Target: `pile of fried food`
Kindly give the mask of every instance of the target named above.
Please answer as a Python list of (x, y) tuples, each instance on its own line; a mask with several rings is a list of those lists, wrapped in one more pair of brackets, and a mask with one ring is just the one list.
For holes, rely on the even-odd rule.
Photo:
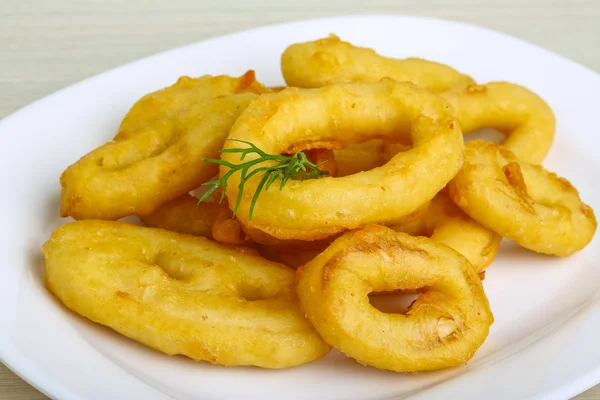
[[(333, 37), (288, 46), (280, 60), (287, 87), (264, 87), (251, 70), (239, 78), (224, 76), (181, 77), (174, 85), (144, 96), (127, 113), (115, 137), (69, 166), (59, 179), (62, 187), (61, 215), (78, 221), (60, 226), (43, 246), (47, 287), (68, 309), (161, 352), (223, 365), (286, 368), (316, 361), (334, 347), (362, 364), (401, 373), (433, 370), (465, 364), (485, 341), (494, 318), (480, 279), (497, 254), (501, 238), (507, 238), (534, 252), (566, 257), (584, 248), (594, 236), (597, 223), (592, 209), (581, 200), (577, 190), (566, 180), (540, 166), (553, 142), (556, 122), (552, 111), (542, 99), (524, 87), (505, 82), (478, 83), (448, 66), (421, 59), (392, 59)], [(371, 305), (369, 296), (393, 292), (413, 292), (419, 295), (406, 312), (384, 313)], [(502, 145), (478, 140), (465, 143), (463, 135), (487, 127), (506, 134)], [(145, 227), (116, 220), (138, 214)]]

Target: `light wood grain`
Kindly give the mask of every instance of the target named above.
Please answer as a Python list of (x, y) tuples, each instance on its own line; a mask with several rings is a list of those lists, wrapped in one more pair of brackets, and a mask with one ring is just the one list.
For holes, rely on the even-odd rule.
[[(0, 9), (0, 118), (44, 96), (75, 82), (130, 61), (177, 46), (228, 33), (272, 23), (309, 18), (357, 13), (404, 14), (445, 18), (478, 25), (508, 33), (559, 53), (600, 72), (600, 0), (369, 0), (366, 7), (361, 0), (306, 0), (298, 1), (256, 0), (145, 0), (120, 1), (116, 0), (92, 1), (62, 0), (3, 0)], [(0, 399), (40, 399), (46, 398), (0, 364)], [(577, 400), (600, 400), (600, 386), (579, 396)]]

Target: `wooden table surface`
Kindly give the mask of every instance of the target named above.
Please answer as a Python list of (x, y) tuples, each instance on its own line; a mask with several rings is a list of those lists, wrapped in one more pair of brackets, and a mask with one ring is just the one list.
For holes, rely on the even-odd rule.
[[(305, 0), (299, 1), (255, 0), (129, 0), (4, 0), (0, 9), (0, 119), (35, 100), (73, 83), (127, 62), (177, 46), (228, 33), (272, 23), (317, 17), (361, 13), (403, 14), (440, 17), (478, 25), (511, 34), (561, 54), (600, 72), (600, 0), (368, 0), (365, 7), (360, 0)], [(45, 397), (0, 364), (0, 399), (41, 399)], [(600, 400), (600, 386), (578, 396), (578, 400)]]

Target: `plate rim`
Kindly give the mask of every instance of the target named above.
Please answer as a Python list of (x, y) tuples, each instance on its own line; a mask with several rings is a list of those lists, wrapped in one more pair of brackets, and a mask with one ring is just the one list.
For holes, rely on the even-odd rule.
[[(0, 131), (4, 125), (26, 113), (31, 112), (41, 104), (63, 93), (95, 80), (104, 78), (123, 69), (129, 68), (139, 63), (148, 62), (154, 58), (163, 57), (172, 52), (183, 51), (199, 44), (240, 36), (259, 31), (320, 22), (351, 20), (356, 19), (405, 20), (409, 19), (415, 21), (443, 23), (459, 27), (478, 30), (529, 46), (567, 63), (572, 67), (584, 70), (600, 78), (600, 74), (589, 67), (538, 45), (503, 32), (478, 25), (444, 18), (405, 14), (387, 14), (354, 13), (334, 16), (300, 19), (278, 22), (210, 37), (201, 40), (190, 42), (136, 59), (87, 77), (48, 94), (11, 112), (0, 120)], [(77, 394), (70, 389), (52, 379), (47, 379), (35, 362), (28, 362), (26, 358), (9, 343), (0, 342), (0, 362), (25, 382), (50, 398), (71, 399), (80, 399)], [(535, 399), (560, 399), (564, 396), (571, 397), (581, 393), (600, 383), (600, 361), (595, 368), (581, 374), (576, 378), (554, 389), (555, 393), (542, 392), (535, 395)], [(506, 358), (510, 359), (528, 348), (539, 345), (563, 331), (572, 319), (581, 318), (587, 322), (594, 322), (600, 327), (600, 313), (592, 314), (583, 318), (581, 309), (572, 316), (550, 331), (545, 334), (538, 340)], [(593, 311), (600, 311), (600, 288), (590, 299), (590, 306)], [(164, 396), (169, 397), (167, 393), (161, 392)], [(445, 384), (441, 382), (432, 387)]]

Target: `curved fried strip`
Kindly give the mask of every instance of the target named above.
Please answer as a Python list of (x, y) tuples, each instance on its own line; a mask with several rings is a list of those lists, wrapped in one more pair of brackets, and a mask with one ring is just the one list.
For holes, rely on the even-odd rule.
[(148, 227), (159, 228), (176, 232), (209, 238), (213, 238), (212, 229), (214, 223), (220, 210), (223, 209), (229, 210), (226, 206), (214, 203), (198, 203), (198, 199), (188, 194), (186, 194), (173, 200), (164, 203), (153, 212), (144, 216), (140, 216), (141, 221)]
[(596, 231), (597, 223), (593, 210), (580, 199), (578, 192), (566, 179), (562, 178), (538, 165), (529, 164), (518, 159), (513, 153), (499, 145), (480, 141), (472, 141), (467, 144), (464, 167), (448, 186), (451, 199), (473, 219), (502, 236), (508, 238), (533, 251), (558, 256), (568, 256), (584, 248), (592, 239)]
[(240, 224), (247, 237), (251, 239), (254, 242), (262, 245), (287, 251), (288, 250), (293, 250), (299, 248), (315, 250), (316, 249), (324, 249), (337, 235), (326, 237), (321, 239), (313, 240), (285, 239), (280, 239), (258, 229), (249, 227), (242, 224)]
[(281, 69), (285, 80), (288, 86), (307, 88), (320, 87), (335, 83), (364, 82), (377, 82), (383, 77), (388, 77), (397, 81), (408, 81), (434, 92), (442, 92), (458, 85), (464, 85), (474, 82), (471, 78), (443, 64), (416, 58), (396, 59), (385, 57), (378, 54), (372, 49), (354, 46), (334, 35), (311, 42), (294, 44), (285, 49), (281, 57)]
[(250, 242), (250, 238), (244, 231), (239, 221), (233, 217), (232, 211), (231, 211), (224, 202), (223, 204), (219, 204), (219, 208), (216, 212), (215, 218), (212, 225), (212, 235), (215, 240), (222, 243), (228, 244), (241, 245)]
[(549, 151), (554, 139), (556, 125), (554, 113), (547, 103), (537, 95), (526, 88), (515, 84), (504, 82), (492, 82), (484, 85), (470, 85), (465, 88), (459, 88), (443, 93), (442, 96), (454, 107), (462, 129), (465, 134), (481, 128), (493, 128), (507, 135), (503, 146), (510, 150), (522, 161), (534, 164), (538, 164), (542, 162)]
[(441, 191), (427, 206), (418, 210), (421, 215), (413, 215), (390, 226), (394, 230), (407, 233), (412, 235), (427, 236), (436, 241), (447, 245), (466, 257), (474, 267), (477, 273), (488, 267), (493, 261), (498, 251), (502, 237), (482, 226), (467, 215), (451, 201), (446, 191)]
[(238, 78), (225, 75), (214, 76), (206, 75), (196, 78), (191, 78), (187, 76), (180, 77), (173, 85), (146, 95), (136, 102), (124, 118), (119, 129), (116, 139), (125, 139), (140, 129), (158, 120), (175, 116), (201, 101), (217, 97), (247, 92), (258, 93), (265, 93), (270, 91), (257, 81), (254, 70), (250, 70)]
[(43, 247), (46, 264), (46, 286), (69, 308), (92, 321), (105, 325), (126, 336), (169, 355), (181, 354), (196, 360), (231, 366), (253, 365), (268, 368), (286, 368), (310, 362), (323, 356), (331, 349), (320, 338), (301, 312), (295, 292), (294, 272), (286, 267), (206, 239), (118, 222), (100, 221), (80, 221), (59, 227)]
[(345, 148), (340, 150), (334, 150), (334, 156), (337, 163), (337, 168), (338, 176), (342, 177), (373, 169), (382, 166), (386, 161), (384, 158), (384, 142), (378, 139), (374, 139), (361, 143), (352, 144)]
[[(229, 138), (248, 141), (269, 154), (280, 154), (296, 146), (326, 148), (341, 148), (376, 137), (396, 137), (401, 132), (410, 132), (414, 148), (395, 156), (382, 167), (345, 177), (328, 177), (303, 181), (289, 180), (282, 190), (272, 189), (260, 192), (251, 221), (249, 215), (251, 200), (265, 172), (259, 172), (246, 181), (237, 217), (247, 227), (260, 230), (279, 239), (317, 240), (370, 223), (383, 223), (399, 219), (432, 198), (456, 175), (462, 164), (464, 141), (458, 124), (450, 107), (442, 98), (408, 83), (400, 83), (387, 79), (375, 84), (353, 84), (333, 85), (318, 89), (300, 89), (290, 88), (278, 93), (262, 95), (245, 110), (230, 131)], [(229, 178), (227, 195), (232, 209), (238, 194), (241, 175), (238, 171)], [(222, 153), (221, 159), (232, 164), (240, 164), (240, 153)], [(226, 141), (224, 149), (247, 146), (235, 141)], [(259, 156), (251, 153), (243, 160), (251, 161)], [(401, 200), (396, 193), (411, 193)], [(230, 169), (222, 165), (221, 176)]]
[(207, 100), (195, 104), (185, 112), (173, 118), (163, 119), (147, 126), (129, 137), (116, 139), (97, 148), (67, 168), (61, 176), (61, 216), (70, 216), (76, 219), (103, 219), (112, 220), (134, 214), (144, 215), (152, 213), (162, 204), (191, 191), (216, 174), (218, 169), (215, 164), (204, 162), (203, 158), (217, 158), (230, 128), (242, 111), (257, 95), (249, 93)]
[(433, 208), (431, 202), (426, 202), (411, 213), (395, 221), (391, 221), (386, 225), (397, 231), (409, 234), (413, 236), (427, 236), (422, 232), (427, 232), (429, 224), (429, 217), (432, 213)]
[(221, 243), (237, 245), (246, 244), (249, 239), (241, 228), (241, 224), (232, 217), (232, 213), (226, 204), (210, 203), (199, 203), (196, 197), (186, 194), (163, 204), (152, 213), (145, 216), (140, 216), (141, 221), (147, 226), (182, 233), (209, 238)]
[(385, 162), (389, 161), (392, 158), (398, 153), (408, 151), (413, 147), (409, 144), (407, 144), (396, 142), (390, 142), (388, 143), (384, 143), (383, 156)]
[[(487, 337), (493, 318), (482, 284), (469, 262), (457, 252), (428, 238), (415, 237), (380, 226), (368, 226), (364, 229), (344, 234), (322, 253), (299, 269), (297, 290), (302, 307), (308, 318), (325, 341), (361, 363), (379, 368), (401, 372), (412, 372), (434, 370), (463, 364), (471, 358)], [(371, 306), (368, 295), (373, 292), (387, 292), (418, 289), (421, 293), (405, 314), (384, 313)]]

